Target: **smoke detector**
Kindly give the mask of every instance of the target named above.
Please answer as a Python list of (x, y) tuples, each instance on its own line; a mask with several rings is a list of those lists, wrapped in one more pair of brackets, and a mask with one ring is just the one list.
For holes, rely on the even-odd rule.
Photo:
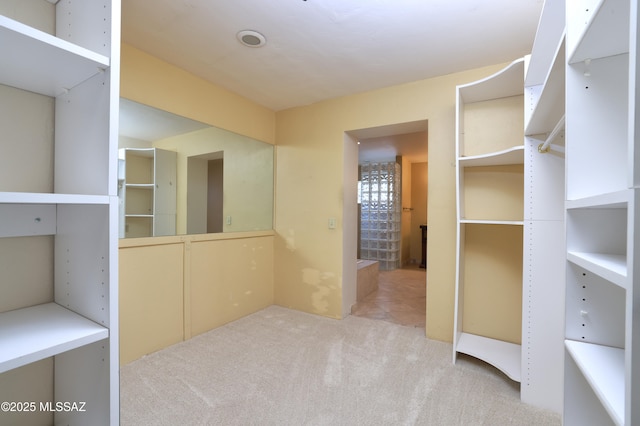
[(252, 30), (244, 30), (237, 33), (237, 38), (242, 44), (246, 46), (255, 48), (264, 46), (266, 43), (266, 39), (263, 35), (256, 31)]

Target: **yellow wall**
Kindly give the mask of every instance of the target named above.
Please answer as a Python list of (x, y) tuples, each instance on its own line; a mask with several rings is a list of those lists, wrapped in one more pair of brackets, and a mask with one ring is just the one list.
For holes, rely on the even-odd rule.
[[(120, 297), (121, 363), (125, 364), (143, 355), (254, 312), (273, 304), (273, 231), (132, 239), (121, 240), (119, 253)], [(180, 115), (274, 145), (275, 113), (233, 93), (213, 85), (184, 71), (125, 44), (122, 48), (121, 97)]]
[(140, 357), (258, 311), (273, 304), (273, 231), (125, 239), (120, 240), (119, 258), (120, 362), (125, 364)]
[[(462, 331), (519, 344), (521, 343), (522, 316), (522, 304), (513, 302), (522, 300), (523, 246), (523, 228), (518, 225), (513, 226), (477, 224), (466, 224), (464, 243), (465, 261), (462, 273), (464, 274), (463, 315)], [(491, 312), (487, 311), (487, 306), (492, 307)]]
[[(184, 254), (184, 245), (178, 241), (166, 244), (125, 247), (119, 250), (119, 302), (120, 324), (120, 363), (125, 364), (142, 356), (184, 340), (184, 302), (183, 298), (184, 288), (183, 284), (184, 268), (183, 262)], [(167, 240), (159, 238), (158, 242)]]
[[(446, 341), (452, 340), (455, 269), (455, 86), (483, 78), (501, 69), (504, 64), (439, 77), (335, 99), (276, 113), (161, 61), (130, 46), (122, 45), (122, 97), (194, 119), (276, 145), (276, 181), (274, 261), (274, 295), (276, 304), (340, 319), (348, 309), (344, 304), (349, 303), (350, 286), (355, 286), (356, 256), (356, 245), (347, 243), (348, 235), (356, 233), (356, 202), (344, 194), (354, 194), (356, 158), (353, 154), (355, 139), (344, 136), (347, 131), (421, 120), (429, 121), (429, 179), (428, 212), (429, 222), (427, 286), (427, 336)], [(337, 229), (327, 229), (328, 218), (337, 218)]]
[[(510, 97), (472, 103), (464, 104), (463, 113), (464, 132), (461, 138), (461, 156), (481, 155), (506, 149), (522, 144), (524, 124), (524, 95)], [(487, 123), (499, 123), (499, 125), (487, 125)]]
[(342, 259), (356, 258), (356, 253), (343, 253), (343, 242), (337, 233), (326, 227), (328, 217), (337, 217), (339, 230), (349, 232), (356, 227), (356, 223), (343, 223), (343, 209), (357, 208), (346, 204), (343, 195), (355, 182), (345, 181), (349, 168), (357, 166), (343, 162), (344, 143), (349, 143), (342, 134), (346, 131), (428, 119), (429, 126), (428, 215), (429, 219), (426, 333), (430, 338), (452, 341), (455, 267), (456, 218), (455, 209), (455, 86), (485, 77), (503, 68), (504, 64), (439, 77), (340, 98), (278, 112), (276, 116), (277, 165), (276, 185), (275, 300), (280, 305), (340, 319), (346, 309), (341, 301), (342, 287), (354, 284), (343, 283), (341, 277), (353, 267)]
[(121, 96), (128, 99), (237, 133), (275, 145), (275, 129), (274, 112), (234, 93), (212, 84), (183, 70), (156, 58), (127, 44), (123, 44), (121, 52)]
[(187, 291), (190, 295), (190, 325), (191, 335), (199, 334), (262, 309), (273, 304), (273, 238), (271, 230), (262, 237), (241, 238), (239, 233), (237, 238), (222, 240), (209, 240), (195, 241), (191, 243), (189, 264), (190, 270), (190, 287)]

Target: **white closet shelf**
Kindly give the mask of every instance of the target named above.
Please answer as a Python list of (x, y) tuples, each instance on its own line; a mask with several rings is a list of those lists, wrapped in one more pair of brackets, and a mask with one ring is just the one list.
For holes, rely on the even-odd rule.
[(458, 158), (460, 167), (475, 167), (488, 166), (505, 165), (524, 164), (524, 146), (516, 146), (505, 150), (480, 155), (464, 157), (464, 156)]
[(571, 200), (566, 200), (566, 208), (570, 210), (572, 209), (595, 208), (627, 208), (633, 195), (632, 190), (623, 190), (614, 192)]
[(155, 216), (151, 214), (125, 214), (125, 217), (132, 218), (152, 218)]
[(501, 225), (505, 225), (520, 226), (524, 225), (524, 220), (495, 220), (473, 219), (465, 219), (463, 218), (459, 220), (461, 224), (470, 224)]
[(108, 205), (110, 198), (106, 195), (65, 194), (49, 193), (15, 192), (0, 192), (0, 203), (12, 203), (35, 204), (101, 204)]
[(573, 50), (570, 54), (568, 63), (572, 64), (584, 61), (588, 59), (597, 59), (629, 52), (629, 19), (630, 13), (628, 0), (601, 0), (593, 9), (589, 22), (586, 23), (584, 31), (580, 35)]
[(0, 313), (0, 345), (3, 349), (0, 353), (0, 373), (46, 358), (92, 343), (106, 338), (110, 335), (108, 329), (69, 310), (55, 303), (49, 303), (7, 312)]
[(624, 350), (622, 349), (588, 343), (566, 340), (565, 347), (591, 387), (613, 420), (620, 425), (624, 424), (625, 384), (625, 373)]
[(520, 95), (524, 94), (524, 59), (518, 59), (502, 70), (481, 80), (465, 85), (458, 86), (458, 92), (464, 103), (471, 103)]
[[(119, 150), (119, 159), (125, 160), (125, 152), (129, 152), (137, 157), (154, 158), (155, 148), (124, 148)], [(121, 100), (122, 105), (123, 100)], [(127, 105), (125, 101), (126, 106)]]
[(609, 254), (578, 252), (569, 251), (566, 258), (571, 262), (609, 281), (621, 287), (626, 288), (627, 284), (627, 267), (626, 256)]
[(558, 52), (553, 49), (561, 39), (565, 31), (566, 14), (564, 1), (546, 1), (543, 7), (526, 72), (525, 82), (524, 86), (527, 87), (542, 85), (546, 79)]
[(463, 353), (485, 361), (494, 366), (504, 373), (513, 380), (519, 382), (521, 381), (521, 346), (516, 344), (463, 332), (459, 337), (456, 348), (456, 352)]
[(41, 94), (55, 97), (74, 87), (109, 67), (110, 63), (109, 58), (13, 20), (4, 16), (0, 16), (0, 55), (3, 59), (3, 63), (0, 69), (0, 83)]
[(155, 185), (155, 184), (152, 183), (144, 184), (128, 183), (124, 185), (128, 188), (141, 189), (154, 189)]
[(564, 99), (565, 85), (565, 47), (564, 38), (563, 36), (556, 51), (556, 56), (552, 67), (542, 87), (538, 101), (525, 128), (525, 135), (536, 135), (546, 133), (550, 133), (564, 115), (565, 105)]

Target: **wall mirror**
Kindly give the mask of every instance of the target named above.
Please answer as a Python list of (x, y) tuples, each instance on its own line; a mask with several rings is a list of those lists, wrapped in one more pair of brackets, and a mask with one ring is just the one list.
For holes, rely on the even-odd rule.
[(120, 110), (118, 195), (120, 199), (120, 238), (269, 230), (273, 228), (274, 168), (274, 149), (273, 145), (125, 99), (120, 99)]

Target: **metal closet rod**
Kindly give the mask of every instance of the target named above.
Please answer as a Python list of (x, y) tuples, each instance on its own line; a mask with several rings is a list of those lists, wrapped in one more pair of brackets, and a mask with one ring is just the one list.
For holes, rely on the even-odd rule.
[(544, 143), (543, 143), (538, 146), (538, 152), (545, 153), (549, 152), (551, 143), (555, 140), (559, 133), (564, 129), (565, 125), (565, 116), (563, 115), (552, 131), (549, 134)]

